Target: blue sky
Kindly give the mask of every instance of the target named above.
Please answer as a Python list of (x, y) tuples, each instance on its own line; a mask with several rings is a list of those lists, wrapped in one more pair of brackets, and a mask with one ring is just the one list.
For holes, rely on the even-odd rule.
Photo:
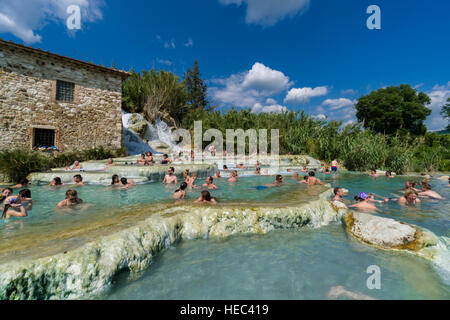
[[(78, 0), (0, 0), (0, 37), (94, 63), (110, 66), (114, 62), (119, 69), (147, 70), (153, 67), (173, 71), (181, 76), (198, 59), (202, 73), (208, 84), (210, 100), (221, 108), (233, 106), (251, 109), (255, 112), (302, 110), (319, 118), (340, 119), (347, 123), (355, 121), (354, 102), (361, 96), (381, 87), (407, 83), (431, 95), (433, 113), (426, 122), (430, 130), (443, 129), (447, 123), (438, 113), (450, 93), (450, 40), (449, 1), (401, 0), (347, 0), (343, 1), (321, 0), (197, 0), (193, 1), (171, 0), (160, 1)], [(67, 6), (75, 4), (81, 8), (81, 30), (69, 31), (66, 26)], [(365, 24), (370, 15), (365, 12), (369, 5), (378, 5), (381, 10), (381, 30), (369, 30)]]

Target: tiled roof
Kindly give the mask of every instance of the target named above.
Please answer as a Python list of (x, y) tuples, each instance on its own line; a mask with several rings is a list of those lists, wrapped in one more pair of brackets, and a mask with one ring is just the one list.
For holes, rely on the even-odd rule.
[(66, 62), (71, 63), (89, 68), (92, 68), (97, 70), (120, 75), (122, 78), (124, 80), (132, 74), (129, 72), (112, 68), (107, 67), (83, 61), (68, 57), (42, 50), (16, 43), (12, 41), (7, 41), (0, 38), (0, 46), (6, 46), (23, 50), (29, 52), (37, 54), (43, 56), (47, 56), (59, 59)]

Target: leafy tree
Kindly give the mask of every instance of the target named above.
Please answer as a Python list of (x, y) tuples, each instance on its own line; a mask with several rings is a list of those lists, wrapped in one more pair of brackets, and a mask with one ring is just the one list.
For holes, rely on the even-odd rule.
[(447, 126), (446, 130), (449, 131), (450, 129), (450, 98), (448, 98), (447, 101), (448, 103), (442, 107), (441, 114), (445, 119), (448, 119), (449, 123)]
[(208, 107), (209, 103), (207, 99), (207, 87), (202, 78), (200, 72), (198, 62), (199, 61), (195, 60), (194, 66), (186, 71), (185, 78), (184, 82), (189, 96), (189, 103), (195, 111), (198, 110), (209, 110)]
[(413, 135), (422, 135), (426, 133), (427, 129), (423, 122), (431, 113), (431, 110), (425, 106), (431, 103), (431, 99), (423, 92), (419, 93), (408, 85), (402, 84), (403, 85), (384, 88), (372, 92), (368, 95), (361, 97), (356, 105), (356, 115), (359, 121), (362, 122), (365, 128), (369, 128), (377, 132), (387, 134), (394, 134), (398, 131), (406, 133), (407, 131)]

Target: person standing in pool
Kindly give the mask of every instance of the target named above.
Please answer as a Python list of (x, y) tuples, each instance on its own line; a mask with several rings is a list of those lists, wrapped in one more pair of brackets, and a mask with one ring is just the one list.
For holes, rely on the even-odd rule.
[(339, 163), (338, 163), (337, 159), (334, 159), (331, 163), (331, 170), (334, 174), (335, 173), (338, 171), (338, 167)]
[(209, 189), (218, 189), (218, 188), (213, 182), (213, 177), (210, 176), (206, 178), (206, 183), (201, 186), (206, 187)]
[(188, 184), (188, 187), (192, 189), (197, 188), (196, 184), (195, 186), (195, 181), (196, 181), (198, 177), (198, 173), (196, 172), (194, 172), (188, 181), (184, 181)]
[(220, 173), (220, 170), (217, 170), (214, 177), (212, 178), (217, 179), (223, 178), (222, 177)]
[(233, 183), (238, 181), (237, 177), (238, 175), (237, 171), (235, 170), (233, 171), (232, 172), (230, 178), (228, 179), (228, 183), (229, 182)]
[(205, 190), (203, 191), (202, 191), (200, 196), (196, 201), (195, 199), (194, 203), (208, 203), (215, 204), (218, 202), (214, 199), (216, 198), (211, 197), (211, 195), (209, 191)]
[(178, 182), (176, 175), (174, 173), (175, 169), (172, 167), (171, 166), (168, 170), (168, 174), (165, 177), (162, 182), (163, 184), (172, 185), (176, 185)]
[(271, 184), (267, 184), (264, 186), (270, 187), (274, 187), (281, 186), (283, 183), (283, 179), (282, 175), (277, 175), (275, 181)]
[(75, 185), (78, 185), (83, 186), (84, 184), (82, 176), (78, 174), (79, 175), (76, 175), (73, 177)]
[(72, 207), (80, 204), (83, 203), (83, 200), (79, 198), (76, 190), (67, 190), (66, 195), (66, 199), (61, 201), (57, 205), (58, 208), (68, 207)]
[(182, 182), (179, 188), (175, 190), (174, 194), (173, 195), (173, 199), (179, 199), (177, 200), (185, 199), (186, 195), (186, 191), (185, 191), (188, 186), (189, 185), (185, 182)]
[(315, 177), (315, 172), (311, 171), (310, 173), (309, 171), (309, 176), (307, 182), (309, 186), (312, 186), (317, 184), (322, 185), (323, 185), (323, 184), (319, 179)]

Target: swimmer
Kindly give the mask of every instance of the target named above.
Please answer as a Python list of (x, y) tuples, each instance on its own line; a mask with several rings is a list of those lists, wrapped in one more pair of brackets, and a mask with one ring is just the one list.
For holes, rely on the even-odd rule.
[(375, 195), (372, 193), (367, 194), (369, 195), (369, 200), (370, 202), (381, 203), (385, 203), (389, 201), (389, 199), (388, 198), (384, 198), (384, 200), (383, 201), (379, 200), (377, 200), (375, 199)]
[(407, 189), (409, 190), (406, 190), (403, 196), (398, 199), (398, 203), (402, 205), (409, 204), (417, 204), (421, 202), (419, 198), (418, 200), (418, 194), (415, 190), (411, 189)]
[(308, 172), (308, 170), (306, 166), (304, 166), (301, 171), (302, 172)]
[(230, 178), (229, 177), (228, 182), (232, 182), (233, 183), (239, 181), (237, 180), (238, 174), (236, 170), (235, 170), (233, 171), (232, 172)]
[(241, 163), (237, 165), (237, 168), (242, 169), (247, 169), (247, 167), (245, 167), (243, 163)]
[(60, 177), (56, 177), (54, 178), (53, 179), (49, 185), (52, 186), (62, 186), (65, 184), (63, 183), (62, 182)]
[(206, 187), (209, 189), (218, 189), (218, 188), (213, 182), (213, 177), (210, 176), (206, 178), (206, 183), (201, 186)]
[(82, 167), (78, 160), (75, 160), (72, 166), (67, 167), (66, 170), (81, 170), (82, 168)]
[(76, 186), (77, 185), (82, 185), (80, 186), (84, 185), (83, 179), (81, 175), (78, 174), (78, 175), (73, 176), (73, 180)]
[(206, 190), (205, 190), (203, 191), (202, 191), (200, 196), (196, 201), (195, 199), (194, 203), (207, 203), (216, 204), (217, 202), (212, 196), (211, 198), (210, 192)]
[(188, 181), (185, 182), (187, 183), (189, 188), (197, 188), (197, 186), (195, 186), (195, 181), (196, 181), (198, 177), (198, 173), (196, 172), (194, 172)]
[(378, 175), (376, 169), (371, 169), (370, 174), (371, 177), (377, 177)]
[(338, 167), (339, 163), (338, 163), (337, 159), (334, 159), (331, 163), (331, 171), (334, 173), (338, 171)]
[(83, 203), (83, 200), (79, 198), (76, 190), (67, 190), (66, 194), (66, 198), (57, 204), (58, 209), (59, 208), (68, 207), (72, 207), (79, 204)]
[(7, 198), (13, 194), (13, 189), (11, 188), (7, 188), (3, 189), (0, 195), (0, 204), (4, 202), (6, 198)]
[(17, 185), (16, 185), (12, 187), (13, 189), (22, 188), (26, 187), (29, 183), (29, 180), (25, 178), (24, 179), (20, 179)]
[(388, 178), (394, 178), (394, 176), (392, 176), (392, 172), (390, 171), (386, 171), (385, 176)]
[(223, 178), (222, 177), (220, 174), (220, 170), (217, 170), (214, 177), (212, 178), (217, 179)]
[(172, 167), (171, 166), (168, 170), (168, 174), (167, 174), (162, 182), (164, 184), (175, 184), (175, 186), (178, 182), (177, 178), (174, 174), (175, 169)]
[(3, 210), (2, 219), (8, 219), (12, 217), (24, 217), (28, 216), (27, 212), (28, 208), (26, 208), (22, 203), (23, 200), (29, 203), (28, 207), (32, 204), (32, 199), (30, 198), (31, 194), (28, 188), (20, 191), (18, 196), (10, 196), (4, 200), (5, 206)]
[(123, 185), (122, 189), (126, 189), (130, 187), (134, 186), (134, 181), (130, 179), (129, 182), (127, 178), (123, 177), (120, 180), (121, 184)]
[(436, 192), (431, 190), (431, 185), (427, 182), (421, 182), (421, 192), (418, 193), (419, 197), (427, 197), (432, 199), (443, 200), (444, 200), (444, 198)]
[(185, 190), (188, 186), (189, 185), (185, 182), (182, 182), (179, 188), (175, 190), (174, 194), (173, 195), (173, 199), (185, 199), (186, 195), (186, 191)]
[(299, 179), (299, 175), (298, 172), (294, 172), (292, 178), (294, 180), (298, 180)]
[(355, 196), (355, 200), (359, 201), (359, 202), (350, 206), (350, 207), (365, 211), (373, 211), (377, 210), (376, 206), (372, 203), (371, 203), (369, 199), (369, 195), (366, 193), (362, 192)]
[(256, 175), (261, 175), (261, 168), (260, 167), (256, 167), (256, 171), (253, 173)]
[(162, 161), (161, 159), (161, 164), (163, 165), (170, 164), (172, 161), (169, 159), (167, 154), (164, 154), (163, 157)]
[(333, 190), (335, 197), (334, 195), (333, 201), (337, 201), (344, 202), (344, 198), (343, 200), (344, 194), (344, 190), (342, 188), (338, 187), (337, 187)]
[(316, 184), (323, 185), (323, 184), (319, 179), (315, 177), (315, 173), (311, 171), (310, 173), (309, 171), (309, 176), (307, 181), (308, 185), (310, 185), (311, 186)]
[(419, 190), (415, 188), (416, 183), (411, 181), (407, 181), (405, 182), (405, 186), (404, 190), (406, 190), (411, 189), (417, 192), (419, 192)]
[(273, 187), (280, 186), (283, 184), (283, 179), (282, 175), (277, 175), (275, 181), (271, 184), (266, 184), (265, 186), (269, 187)]
[(111, 184), (112, 186), (116, 186), (121, 185), (121, 182), (118, 175), (116, 174), (115, 173), (112, 177), (112, 180)]
[(229, 171), (228, 167), (226, 166), (228, 165), (223, 165), (223, 169), (225, 172)]
[(305, 176), (304, 175), (303, 180), (299, 181), (299, 183), (308, 184), (308, 182), (309, 176)]
[(105, 166), (105, 170), (107, 170), (111, 167), (116, 165), (115, 164), (112, 158), (110, 158), (107, 160), (107, 164)]

